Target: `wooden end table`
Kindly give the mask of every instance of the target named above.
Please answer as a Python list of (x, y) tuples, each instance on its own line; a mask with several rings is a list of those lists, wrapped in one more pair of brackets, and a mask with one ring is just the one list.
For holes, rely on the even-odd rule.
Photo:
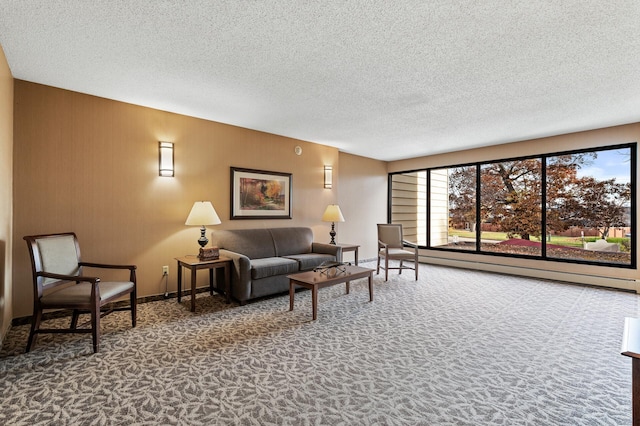
[(207, 260), (201, 260), (196, 256), (184, 256), (176, 258), (178, 267), (177, 271), (178, 275), (177, 288), (178, 295), (177, 296), (178, 303), (181, 303), (182, 289), (182, 268), (184, 267), (191, 270), (191, 312), (195, 312), (196, 276), (196, 272), (201, 269), (209, 269), (209, 280), (210, 294), (213, 295), (213, 275), (215, 270), (219, 268), (224, 268), (225, 282), (225, 294), (227, 303), (231, 303), (230, 292), (230, 274), (231, 258), (222, 256), (217, 259)]
[(335, 245), (342, 247), (342, 253), (353, 251), (354, 253), (354, 257), (356, 267), (358, 264), (358, 258), (359, 258), (358, 254), (360, 245), (345, 243), (338, 243)]
[(627, 317), (625, 320), (622, 345), (621, 350), (622, 355), (628, 356), (632, 358), (632, 406), (633, 426), (640, 426), (640, 319)]
[(312, 312), (313, 320), (317, 320), (317, 311), (318, 289), (325, 287), (342, 283), (346, 283), (346, 293), (349, 294), (349, 285), (352, 280), (363, 278), (368, 278), (369, 292), (369, 301), (373, 302), (373, 281), (372, 274), (375, 269), (364, 268), (356, 266), (344, 266), (344, 272), (340, 272), (335, 275), (326, 272), (316, 271), (309, 271), (288, 275), (289, 281), (290, 311), (294, 309), (294, 305), (295, 285), (310, 289), (312, 292)]

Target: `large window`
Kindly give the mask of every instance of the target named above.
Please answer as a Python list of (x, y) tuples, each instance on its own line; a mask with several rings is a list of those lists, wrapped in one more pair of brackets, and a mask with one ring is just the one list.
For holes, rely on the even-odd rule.
[(430, 210), (431, 214), (430, 243), (431, 247), (444, 247), (456, 250), (476, 250), (476, 166), (463, 166), (446, 169), (438, 169), (430, 170)]
[(480, 238), (481, 251), (511, 254), (520, 254), (537, 256), (541, 254), (540, 238), (542, 234), (541, 207), (542, 168), (540, 158), (522, 159), (485, 164), (481, 165), (480, 184), (481, 191), (480, 204), (481, 233)]
[(422, 246), (426, 246), (426, 220), (427, 216), (426, 189), (426, 171), (417, 171), (390, 175), (390, 186), (392, 189), (390, 199), (390, 213), (391, 223), (399, 223), (403, 225), (403, 235), (406, 240), (415, 244)]
[(390, 222), (402, 223), (410, 240), (426, 248), (442, 250), (462, 250), (485, 254), (537, 258), (551, 260), (636, 268), (636, 257), (632, 250), (635, 239), (635, 209), (636, 143), (585, 151), (576, 151), (416, 171), (390, 174)]

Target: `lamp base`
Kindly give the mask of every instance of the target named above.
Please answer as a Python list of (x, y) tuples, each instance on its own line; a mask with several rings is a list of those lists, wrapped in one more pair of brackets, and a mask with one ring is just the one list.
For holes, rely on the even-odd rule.
[(201, 232), (201, 236), (198, 240), (199, 245), (204, 248), (207, 244), (209, 240), (206, 237), (206, 229), (204, 225), (203, 225), (200, 230)]
[(335, 224), (336, 223), (332, 222), (330, 234), (331, 238), (331, 240), (329, 244), (336, 245), (335, 238), (335, 237), (337, 234), (335, 231)]

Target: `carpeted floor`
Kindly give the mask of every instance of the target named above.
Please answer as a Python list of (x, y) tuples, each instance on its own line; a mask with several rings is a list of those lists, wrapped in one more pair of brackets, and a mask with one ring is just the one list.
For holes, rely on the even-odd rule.
[(90, 335), (42, 335), (30, 354), (23, 354), (29, 326), (12, 327), (0, 353), (0, 424), (15, 425), (146, 425), (370, 425), (631, 425), (631, 360), (619, 354), (625, 316), (640, 317), (637, 294), (554, 282), (421, 264), (420, 281), (413, 281), (409, 272), (399, 276), (394, 272), (387, 283), (375, 275), (374, 302), (369, 303), (366, 280), (354, 282), (349, 296), (341, 285), (319, 290), (319, 320), (312, 322), (310, 291), (296, 293), (296, 309), (290, 313), (287, 295), (242, 306), (225, 304), (220, 295), (199, 294), (196, 313), (188, 311), (189, 297), (179, 304), (173, 299), (139, 305), (138, 327), (131, 329), (127, 313), (115, 313), (102, 320), (103, 339), (100, 353), (92, 355)]

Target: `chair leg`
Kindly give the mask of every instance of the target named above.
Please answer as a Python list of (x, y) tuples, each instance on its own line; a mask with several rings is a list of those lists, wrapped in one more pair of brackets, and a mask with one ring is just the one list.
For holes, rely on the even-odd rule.
[(403, 260), (400, 260), (399, 271), (399, 275), (403, 274), (402, 273), (403, 267)]
[(76, 309), (74, 309), (72, 313), (72, 317), (70, 329), (76, 329), (79, 317), (79, 311)]
[(40, 326), (42, 315), (42, 311), (38, 308), (34, 313), (32, 320), (31, 328), (25, 352), (30, 352), (31, 346), (35, 343), (36, 339), (36, 332)]
[(131, 318), (132, 322), (132, 327), (136, 328), (137, 308), (137, 301), (136, 292), (134, 291), (130, 293)]
[(418, 278), (418, 264), (417, 259), (414, 264), (415, 272), (415, 279), (417, 282)]
[(385, 256), (385, 282), (388, 281), (388, 258), (389, 257)]
[(377, 261), (376, 275), (379, 274), (380, 264), (380, 257), (378, 254)]
[(99, 351), (100, 337), (100, 308), (97, 300), (92, 307), (91, 312), (91, 324), (92, 330), (93, 350), (95, 354)]

